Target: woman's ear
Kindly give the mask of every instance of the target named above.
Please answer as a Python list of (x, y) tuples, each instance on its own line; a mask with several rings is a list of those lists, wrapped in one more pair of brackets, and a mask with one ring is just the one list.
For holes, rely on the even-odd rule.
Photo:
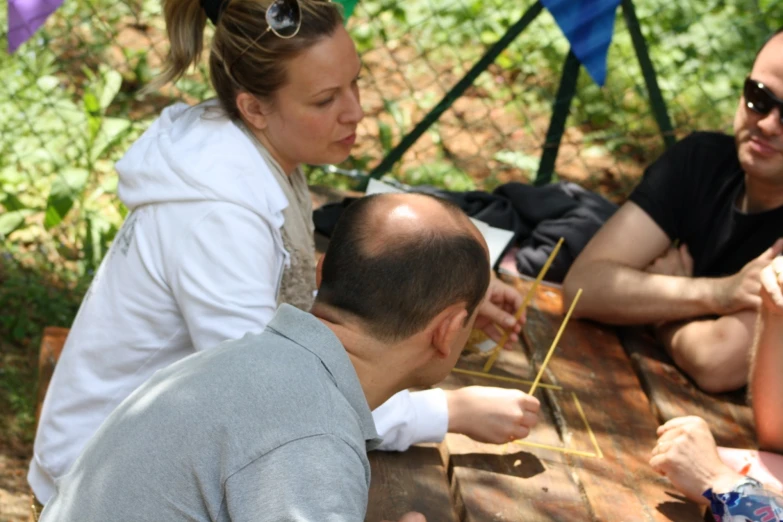
[(257, 97), (247, 92), (240, 92), (236, 98), (236, 104), (239, 112), (245, 122), (252, 128), (258, 130), (262, 130), (266, 128), (267, 124), (268, 104), (259, 100)]

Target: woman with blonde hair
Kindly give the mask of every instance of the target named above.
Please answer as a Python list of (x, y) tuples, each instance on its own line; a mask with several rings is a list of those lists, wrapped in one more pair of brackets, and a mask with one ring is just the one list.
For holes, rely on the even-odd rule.
[[(164, 0), (164, 11), (171, 47), (165, 69), (155, 86), (176, 80), (198, 61), (203, 49), (203, 32), (208, 18), (215, 26), (209, 54), (210, 79), (218, 98), (191, 107), (181, 103), (167, 108), (117, 164), (120, 198), (131, 211), (94, 279), (75, 320), (45, 399), (28, 478), (38, 500), (45, 503), (55, 491), (57, 479), (66, 473), (86, 443), (113, 409), (156, 371), (188, 355), (251, 332), (261, 332), (281, 302), (309, 310), (316, 288), (311, 200), (300, 165), (338, 163), (346, 159), (355, 141), (357, 125), (363, 117), (357, 83), (361, 63), (335, 3), (313, 0)], [(385, 448), (401, 450), (416, 442), (441, 440), (448, 428), (491, 443), (525, 436), (536, 420), (537, 401), (518, 391), (473, 387), (450, 392), (439, 390), (397, 394), (373, 414)], [(510, 313), (521, 303), (518, 293), (496, 281), (481, 306), (481, 324), (495, 335), (492, 321), (520, 330)]]

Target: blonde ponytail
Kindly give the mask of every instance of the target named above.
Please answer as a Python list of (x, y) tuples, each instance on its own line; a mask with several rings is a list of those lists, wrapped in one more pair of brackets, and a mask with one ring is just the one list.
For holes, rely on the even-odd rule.
[(198, 0), (163, 0), (163, 10), (170, 47), (164, 66), (164, 71), (146, 87), (144, 91), (153, 91), (170, 82), (175, 82), (186, 73), (188, 69), (199, 61), (203, 50), (204, 38), (204, 33), (207, 17)]

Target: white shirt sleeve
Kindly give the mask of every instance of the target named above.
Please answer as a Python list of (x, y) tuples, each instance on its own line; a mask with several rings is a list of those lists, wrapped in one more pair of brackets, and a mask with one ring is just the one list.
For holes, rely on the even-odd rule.
[(195, 349), (200, 350), (213, 348), (225, 340), (240, 338), (249, 332), (258, 333), (264, 329), (276, 311), (278, 287), (283, 268), (283, 253), (275, 243), (273, 233), (268, 224), (257, 215), (237, 205), (217, 203), (214, 209), (191, 227), (189, 238), (181, 242), (177, 252), (178, 262), (172, 265), (173, 272), (170, 278), (173, 294), (179, 306)]
[(403, 391), (396, 394), (372, 412), (378, 434), (383, 440), (378, 449), (386, 451), (404, 451), (414, 444), (425, 442), (441, 442), (448, 431), (448, 408), (445, 393), (442, 389), (435, 388), (428, 390), (415, 392)]

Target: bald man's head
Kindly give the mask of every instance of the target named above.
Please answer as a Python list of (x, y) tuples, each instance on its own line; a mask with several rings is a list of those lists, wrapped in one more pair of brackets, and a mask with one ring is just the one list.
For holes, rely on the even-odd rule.
[(486, 244), (477, 229), (458, 207), (447, 201), (420, 194), (389, 194), (364, 197), (351, 204), (343, 213), (333, 234), (322, 266), (322, 278), (317, 301), (359, 318), (373, 336), (386, 341), (402, 340), (423, 329), (437, 314), (454, 304), (463, 302), (470, 316), (484, 297), (489, 281), (490, 269)]
[(363, 208), (357, 207), (356, 211), (362, 213), (360, 223), (363, 246), (369, 254), (379, 253), (388, 248), (396, 248), (408, 241), (417, 241), (427, 238), (450, 235), (473, 235), (486, 250), (486, 245), (479, 231), (459, 207), (448, 201), (424, 194), (389, 194), (380, 196), (372, 196), (362, 200)]

